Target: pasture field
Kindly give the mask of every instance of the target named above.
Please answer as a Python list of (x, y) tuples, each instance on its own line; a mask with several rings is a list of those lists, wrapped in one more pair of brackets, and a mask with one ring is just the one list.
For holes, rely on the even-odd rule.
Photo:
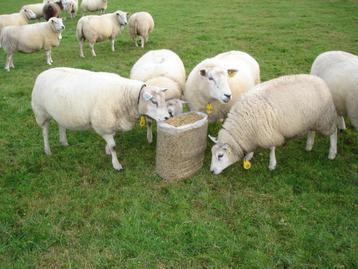
[[(15, 54), (14, 59), (16, 69), (8, 73), (0, 69), (0, 268), (358, 268), (358, 134), (348, 121), (348, 129), (339, 135), (337, 159), (332, 161), (327, 160), (329, 139), (319, 135), (312, 152), (305, 153), (305, 137), (292, 140), (277, 149), (278, 168), (272, 172), (267, 169), (269, 151), (259, 150), (253, 160), (251, 169), (247, 171), (242, 168), (242, 163), (237, 163), (218, 176), (210, 175), (211, 145), (209, 141), (204, 166), (195, 176), (185, 181), (171, 184), (164, 182), (155, 173), (155, 143), (149, 145), (146, 141), (146, 132), (137, 125), (135, 130), (116, 136), (118, 157), (126, 170), (118, 174), (112, 167), (110, 157), (104, 154), (104, 141), (93, 132), (68, 131), (69, 147), (63, 148), (59, 146), (57, 126), (52, 123), (50, 130), (50, 139), (53, 155), (48, 158), (43, 152), (42, 134), (34, 119), (30, 104), (31, 92), (36, 76), (47, 68), (44, 51), (29, 55)], [(60, 47), (53, 50), (54, 66), (64, 66), (117, 73), (128, 77), (131, 66), (145, 52), (152, 49), (167, 48), (174, 50), (183, 60), (188, 74), (199, 61), (221, 52), (234, 49), (246, 51), (255, 57), (260, 64), (263, 81), (285, 74), (308, 73), (313, 60), (319, 53), (329, 50), (342, 50), (358, 54), (358, 0), (319, 0), (271, 1), (227, 0), (215, 1), (163, 0), (129, 1), (109, 0), (108, 11), (122, 10), (132, 12), (146, 10), (152, 13), (156, 26), (145, 49), (135, 48), (130, 39), (126, 28), (116, 43), (117, 52), (111, 53), (109, 42), (96, 44), (97, 58), (92, 58), (87, 43), (85, 47), (86, 59), (80, 59), (75, 33), (76, 19), (67, 18), (64, 22), (66, 26)], [(16, 12), (24, 4), (37, 1), (23, 0), (1, 0), (0, 13)], [(209, 130), (212, 135), (217, 134), (221, 124), (211, 124)], [(1, 68), (5, 60), (5, 53), (0, 51)]]

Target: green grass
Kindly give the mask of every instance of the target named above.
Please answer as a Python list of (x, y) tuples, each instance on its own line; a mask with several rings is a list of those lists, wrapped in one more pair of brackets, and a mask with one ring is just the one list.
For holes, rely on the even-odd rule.
[[(273, 172), (268, 171), (268, 151), (258, 151), (248, 172), (243, 169), (241, 163), (234, 165), (217, 177), (209, 173), (211, 143), (208, 144), (204, 167), (193, 177), (185, 181), (171, 184), (162, 181), (155, 173), (155, 145), (146, 144), (145, 130), (138, 128), (116, 137), (119, 158), (125, 169), (121, 174), (114, 171), (109, 157), (104, 154), (104, 141), (92, 132), (68, 132), (70, 146), (66, 148), (59, 147), (57, 127), (53, 123), (49, 132), (53, 155), (48, 157), (43, 154), (42, 136), (31, 111), (30, 100), (34, 80), (40, 72), (47, 69), (44, 51), (30, 55), (16, 54), (14, 58), (16, 69), (10, 72), (0, 71), (0, 268), (286, 268), (358, 268), (358, 134), (349, 123), (346, 131), (339, 135), (337, 159), (333, 161), (327, 160), (329, 139), (319, 136), (311, 153), (304, 152), (305, 137), (294, 139), (277, 149), (278, 168)], [(169, 48), (178, 53), (184, 62), (188, 73), (201, 60), (221, 52), (234, 49), (247, 51), (257, 59), (261, 66), (262, 80), (267, 80), (284, 74), (307, 73), (315, 57), (323, 51), (340, 49), (358, 54), (358, 0), (242, 1), (183, 1), (166, 0), (128, 1), (110, 0), (109, 11), (120, 9), (132, 12), (142, 10), (149, 10), (154, 16), (156, 27), (145, 50), (133, 47), (127, 31), (120, 35), (116, 52), (112, 54), (109, 42), (96, 44), (97, 57), (92, 59), (87, 44), (85, 51), (86, 59), (80, 59), (75, 34), (76, 20), (65, 19), (66, 28), (61, 45), (53, 51), (54, 66), (66, 66), (113, 72), (128, 76), (131, 66), (144, 52), (152, 49)], [(15, 12), (24, 4), (32, 1), (0, 1), (0, 13)], [(210, 133), (216, 135), (220, 125), (210, 125)], [(0, 51), (1, 66), (5, 60), (4, 52)]]

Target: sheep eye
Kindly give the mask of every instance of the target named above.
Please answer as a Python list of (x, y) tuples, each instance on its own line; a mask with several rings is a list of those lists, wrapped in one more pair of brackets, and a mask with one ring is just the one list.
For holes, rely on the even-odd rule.
[(214, 81), (213, 77), (208, 77), (209, 80)]
[(158, 102), (152, 99), (151, 98), (151, 102), (158, 107)]
[(219, 154), (218, 156), (218, 160), (220, 160), (223, 156), (223, 154)]

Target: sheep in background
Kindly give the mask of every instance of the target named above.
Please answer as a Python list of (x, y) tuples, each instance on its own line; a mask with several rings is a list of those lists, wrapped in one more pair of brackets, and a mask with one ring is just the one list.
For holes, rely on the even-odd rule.
[[(193, 68), (188, 77), (184, 91), (184, 99), (189, 103), (190, 111), (199, 111), (209, 113), (208, 117), (210, 122), (225, 118), (231, 107), (239, 98), (241, 94), (253, 88), (256, 84), (260, 83), (260, 69), (259, 65), (255, 59), (247, 53), (239, 51), (230, 51), (219, 54), (212, 58), (206, 59)], [(206, 111), (209, 103), (212, 107), (212, 111)]]
[(60, 142), (62, 145), (67, 146), (66, 129), (75, 129), (79, 130), (90, 129), (94, 129), (106, 142), (105, 152), (112, 155), (112, 166), (118, 171), (122, 170), (122, 166), (118, 160), (115, 149), (115, 142), (114, 138), (116, 131), (128, 131), (132, 129), (140, 115), (146, 115), (156, 120), (161, 120), (168, 119), (169, 115), (165, 102), (165, 98), (164, 94), (160, 88), (151, 86), (145, 86), (142, 82), (123, 78), (116, 74), (101, 72), (94, 72), (85, 70), (69, 68), (55, 68), (43, 72), (37, 77), (32, 94), (32, 107), (38, 124), (42, 129), (43, 133), (45, 153), (49, 155), (51, 152), (48, 140), (48, 131), (50, 119), (54, 119), (59, 124)]
[(275, 147), (283, 144), (286, 138), (290, 138), (308, 132), (306, 150), (310, 151), (313, 147), (315, 130), (325, 135), (330, 135), (330, 148), (328, 158), (334, 159), (337, 152), (337, 130), (336, 125), (337, 115), (329, 89), (323, 80), (315, 76), (307, 75), (292, 75), (277, 78), (258, 85), (253, 90), (243, 94), (239, 101), (232, 107), (219, 133), (218, 139), (212, 139), (216, 143), (212, 149), (211, 173), (220, 174), (225, 168), (238, 161), (247, 153), (251, 153), (244, 159), (250, 159), (257, 147), (271, 149), (269, 169), (273, 171), (276, 167)]
[(136, 12), (130, 16), (128, 23), (130, 36), (134, 42), (136, 47), (138, 47), (138, 45), (137, 41), (138, 36), (141, 41), (141, 47), (144, 48), (145, 43), (148, 42), (149, 36), (149, 34), (153, 31), (154, 27), (154, 21), (152, 15), (147, 12)]
[(80, 7), (80, 8), (83, 13), (86, 12), (91, 12), (100, 11), (100, 13), (105, 13), (105, 12), (107, 8), (107, 0), (82, 0)]
[(62, 10), (66, 10), (67, 8), (67, 0), (59, 0), (57, 1), (48, 1), (44, 3), (43, 10), (43, 15), (46, 21), (53, 17), (59, 18), (60, 15)]
[(311, 74), (315, 75), (323, 79), (330, 89), (337, 112), (339, 116), (338, 121), (338, 125), (339, 129), (344, 130), (346, 127), (343, 115), (347, 115), (351, 121), (353, 126), (358, 130), (358, 56), (342, 51), (331, 51), (320, 54), (315, 60), (311, 69)]
[(40, 20), (43, 16), (43, 10), (44, 4), (42, 3), (38, 3), (36, 4), (28, 4), (23, 6), (22, 9), (29, 9), (33, 12), (35, 13), (36, 17), (32, 19), (36, 19)]
[(97, 42), (101, 42), (107, 40), (111, 40), (111, 47), (112, 51), (115, 51), (114, 43), (116, 38), (127, 23), (127, 13), (119, 10), (116, 12), (99, 16), (95, 15), (85, 16), (80, 19), (77, 24), (76, 33), (77, 40), (79, 41), (80, 51), (80, 57), (84, 58), (83, 49), (83, 41), (88, 40), (93, 56), (97, 56), (94, 49), (94, 44)]
[[(162, 49), (160, 50), (153, 50), (146, 53), (136, 61), (131, 70), (130, 74), (130, 78), (145, 82), (147, 85), (156, 86), (166, 89), (165, 93), (169, 114), (173, 117), (183, 112), (183, 101), (179, 100), (182, 96), (183, 89), (185, 84), (185, 79), (186, 77), (184, 64), (178, 55), (172, 51), (167, 49)], [(147, 139), (149, 143), (152, 143), (152, 121), (147, 118)]]
[(51, 18), (48, 22), (44, 22), (25, 25), (17, 26), (8, 26), (4, 28), (1, 34), (0, 39), (0, 47), (3, 47), (4, 51), (6, 52), (7, 56), (5, 67), (6, 71), (10, 71), (10, 68), (14, 68), (13, 59), (13, 54), (16, 50), (25, 53), (31, 53), (37, 51), (41, 49), (45, 49), (47, 58), (47, 64), (51, 65), (53, 61), (51, 54), (51, 48), (59, 46), (61, 33), (65, 27), (61, 18)]
[(26, 8), (22, 8), (19, 13), (6, 14), (0, 15), (0, 34), (1, 36), (2, 29), (7, 26), (12, 26), (23, 25), (28, 24), (28, 23), (30, 19), (34, 19), (36, 18), (36, 14), (30, 9)]
[(78, 6), (78, 0), (67, 0), (67, 7), (66, 9), (71, 18), (72, 19), (77, 16)]

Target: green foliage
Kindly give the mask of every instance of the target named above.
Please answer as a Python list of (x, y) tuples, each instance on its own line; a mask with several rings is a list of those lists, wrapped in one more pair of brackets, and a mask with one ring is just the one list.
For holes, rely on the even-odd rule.
[[(155, 145), (147, 145), (145, 131), (137, 126), (133, 131), (117, 135), (116, 142), (120, 161), (126, 169), (119, 174), (112, 169), (110, 158), (104, 154), (104, 141), (92, 132), (68, 132), (70, 146), (66, 148), (59, 147), (57, 127), (53, 124), (49, 130), (53, 156), (44, 156), (41, 132), (35, 122), (30, 106), (31, 92), (36, 76), (46, 68), (44, 52), (26, 55), (18, 53), (13, 57), (16, 69), (8, 73), (0, 71), (0, 268), (189, 268), (358, 268), (357, 228), (358, 224), (358, 134), (349, 123), (346, 131), (339, 135), (337, 159), (331, 162), (327, 158), (329, 142), (327, 137), (318, 137), (313, 152), (304, 152), (305, 137), (294, 139), (277, 149), (278, 167), (273, 173), (268, 170), (268, 151), (259, 150), (252, 161), (253, 167), (248, 171), (243, 170), (242, 164), (235, 164), (218, 176), (212, 176), (209, 171), (211, 142), (209, 142), (204, 166), (197, 175), (183, 182), (171, 184), (162, 181), (155, 173)], [(262, 81), (286, 74), (309, 72), (311, 64), (319, 53), (329, 50), (343, 50), (358, 54), (358, 1), (331, 0), (271, 1), (213, 1), (164, 0), (132, 1), (109, 0), (109, 12), (119, 9), (131, 12), (146, 10), (152, 13), (157, 25), (145, 49), (135, 48), (125, 30), (116, 43), (117, 52), (111, 53), (109, 42), (96, 44), (97, 58), (91, 57), (89, 47), (85, 46), (86, 59), (80, 59), (75, 33), (76, 20), (65, 19), (66, 29), (60, 46), (53, 51), (54, 66), (65, 66), (113, 72), (128, 76), (131, 66), (144, 52), (152, 49), (169, 48), (178, 53), (184, 62), (188, 73), (201, 60), (221, 52), (234, 49), (246, 51), (253, 55), (261, 65)], [(0, 1), (0, 13), (16, 12), (24, 4), (33, 1), (17, 0)], [(210, 133), (216, 135), (220, 125), (210, 125)], [(4, 52), (0, 52), (1, 62), (5, 61)]]

